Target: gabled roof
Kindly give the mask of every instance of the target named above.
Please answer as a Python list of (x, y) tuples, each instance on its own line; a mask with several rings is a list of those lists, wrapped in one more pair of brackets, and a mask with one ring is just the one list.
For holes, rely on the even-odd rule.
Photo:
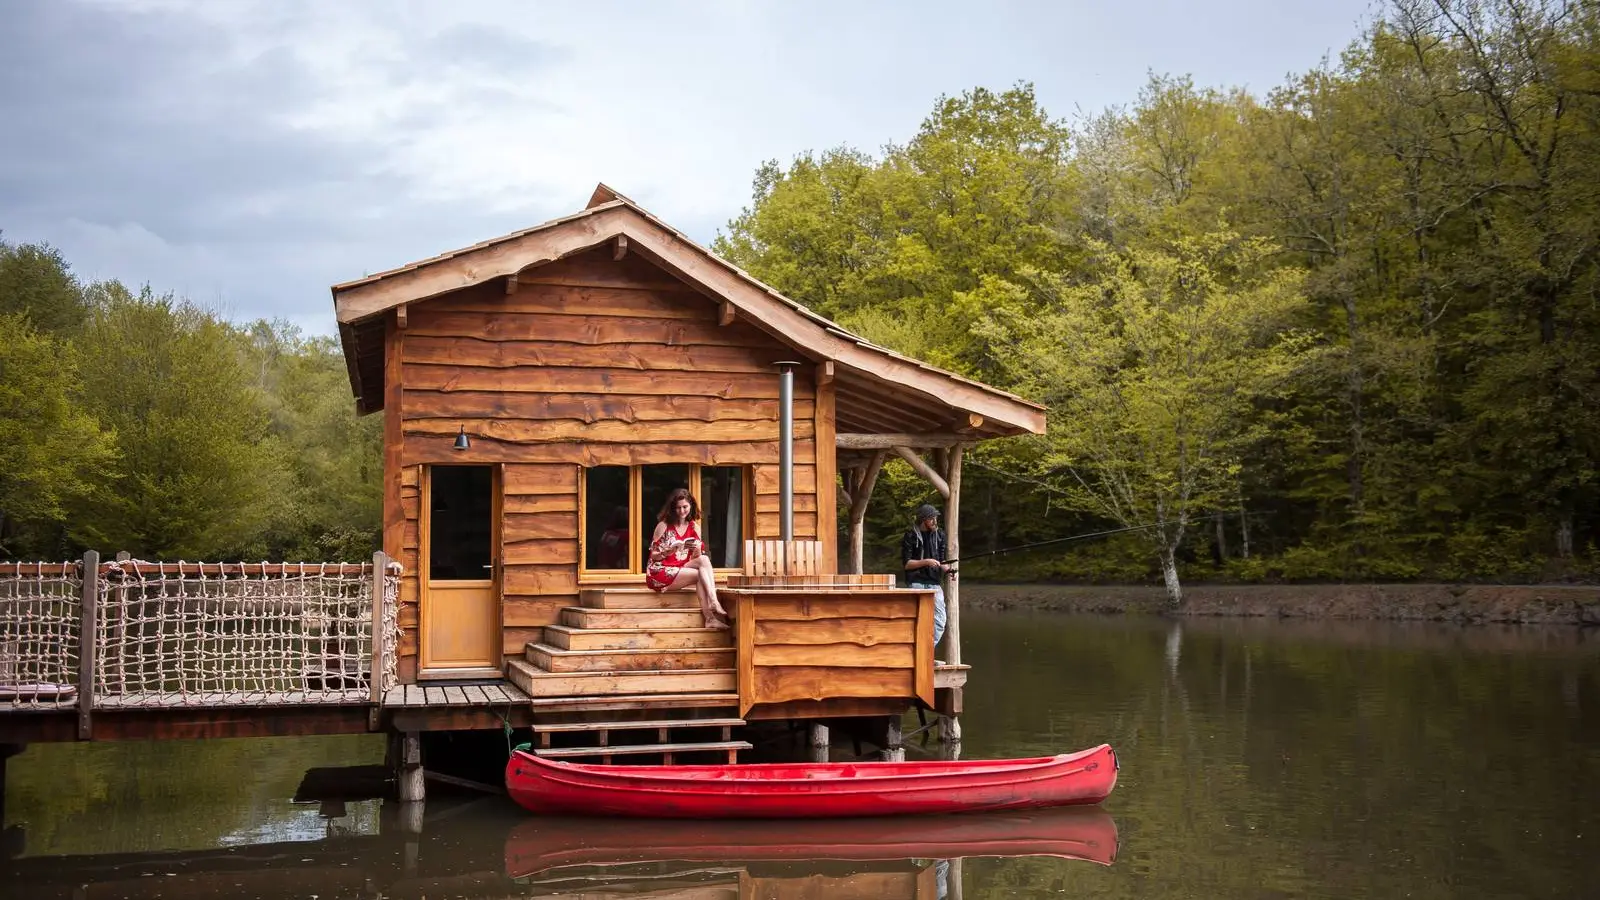
[[(333, 286), (332, 292), (352, 386), (363, 413), (382, 408), (383, 320), (390, 310), (534, 268), (622, 238), (631, 252), (636, 252), (712, 299), (728, 304), (734, 312), (817, 363), (833, 363), (841, 391), (882, 387), (894, 396), (966, 414), (962, 429), (983, 437), (1023, 433), (1044, 433), (1045, 407), (870, 343), (785, 296), (685, 236), (602, 182), (583, 211), (401, 267)], [(886, 407), (880, 402), (872, 408), (882, 415)]]

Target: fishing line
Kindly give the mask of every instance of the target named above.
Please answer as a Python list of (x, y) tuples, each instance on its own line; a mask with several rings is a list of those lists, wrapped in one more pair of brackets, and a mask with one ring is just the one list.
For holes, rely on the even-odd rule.
[[(976, 559), (1056, 544), (1145, 530), (1176, 524), (1172, 522), (1161, 522), (1083, 534), (1029, 543), (977, 554), (967, 555), (964, 559)], [(1222, 513), (1188, 519), (1186, 525), (1230, 517), (1231, 513)], [(946, 565), (959, 563), (962, 558), (943, 560)]]

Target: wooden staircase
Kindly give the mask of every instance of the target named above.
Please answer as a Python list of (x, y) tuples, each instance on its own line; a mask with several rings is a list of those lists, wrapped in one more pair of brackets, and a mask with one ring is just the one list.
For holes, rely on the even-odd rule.
[(560, 624), (544, 627), (540, 640), (526, 645), (523, 658), (510, 661), (509, 679), (530, 696), (534, 714), (535, 753), (544, 756), (608, 762), (614, 757), (659, 757), (665, 765), (685, 755), (725, 757), (730, 764), (749, 743), (732, 739), (732, 729), (746, 724), (737, 715), (734, 648), (731, 631), (703, 628), (696, 597), (687, 591), (659, 594), (642, 587), (584, 589), (578, 606), (562, 609)]

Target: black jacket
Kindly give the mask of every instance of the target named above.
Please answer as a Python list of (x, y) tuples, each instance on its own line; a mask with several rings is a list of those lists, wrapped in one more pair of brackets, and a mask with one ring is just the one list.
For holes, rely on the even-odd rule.
[(930, 567), (908, 570), (904, 570), (905, 563), (912, 560), (926, 559), (945, 560), (947, 553), (946, 535), (941, 528), (930, 532), (917, 527), (907, 531), (902, 540), (902, 568), (908, 584), (925, 585), (939, 585), (942, 576), (939, 569)]

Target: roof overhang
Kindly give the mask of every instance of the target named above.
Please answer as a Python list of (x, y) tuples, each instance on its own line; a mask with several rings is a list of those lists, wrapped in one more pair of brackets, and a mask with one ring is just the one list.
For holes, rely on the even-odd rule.
[[(602, 183), (584, 211), (393, 270), (333, 286), (332, 291), (342, 344), (359, 408), (363, 413), (382, 409), (384, 324), (389, 311), (525, 271), (624, 238), (629, 252), (635, 252), (812, 360), (837, 378), (839, 432), (921, 434), (924, 443), (938, 441), (926, 432), (943, 431), (974, 439), (1045, 431), (1045, 408), (1011, 394), (937, 368), (870, 343), (786, 297), (686, 237)], [(938, 427), (929, 427), (930, 412), (940, 411)]]

